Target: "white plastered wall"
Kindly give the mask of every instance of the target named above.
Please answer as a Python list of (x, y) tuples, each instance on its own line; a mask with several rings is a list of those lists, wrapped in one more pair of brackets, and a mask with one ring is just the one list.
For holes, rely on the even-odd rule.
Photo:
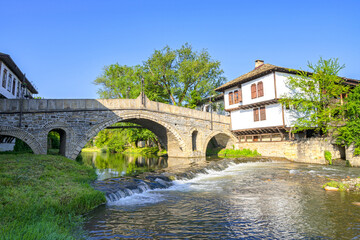
[(265, 106), (266, 118), (266, 120), (260, 121), (254, 121), (253, 109), (239, 110), (238, 110), (231, 112), (231, 116), (232, 130), (236, 130), (254, 128), (258, 128), (274, 126), (282, 126), (283, 124), (282, 111), (282, 105), (280, 104), (273, 104)]

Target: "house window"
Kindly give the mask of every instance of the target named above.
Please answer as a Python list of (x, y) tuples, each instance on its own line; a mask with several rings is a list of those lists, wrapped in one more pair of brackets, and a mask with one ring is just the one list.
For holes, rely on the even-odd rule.
[(259, 121), (259, 108), (254, 108), (253, 111), (254, 118), (254, 122)]
[(265, 107), (262, 107), (258, 108), (254, 108), (253, 111), (254, 118), (254, 122), (259, 121), (267, 120), (266, 119), (266, 112)]
[(6, 88), (6, 82), (7, 74), (7, 70), (5, 69), (4, 68), (3, 72), (2, 87), (5, 88)]
[(264, 96), (263, 86), (263, 82), (261, 81), (262, 82), (258, 82), (257, 85), (257, 93), (258, 97), (260, 97)]
[(20, 82), (18, 82), (17, 85), (17, 92), (16, 96), (19, 97), (20, 93)]
[(9, 74), (8, 83), (7, 89), (10, 93), (11, 92), (11, 88), (12, 78), (12, 74)]
[(234, 92), (234, 103), (239, 103), (239, 92), (240, 91), (236, 90)]
[(14, 77), (13, 80), (13, 84), (12, 91), (12, 95), (15, 95), (16, 79)]
[(260, 107), (260, 121), (266, 120), (266, 116), (265, 105), (264, 107)]
[(235, 104), (234, 103), (234, 96), (233, 92), (230, 92), (229, 95), (229, 105)]
[(255, 83), (251, 85), (251, 98), (253, 99), (257, 97), (257, 91), (256, 84)]

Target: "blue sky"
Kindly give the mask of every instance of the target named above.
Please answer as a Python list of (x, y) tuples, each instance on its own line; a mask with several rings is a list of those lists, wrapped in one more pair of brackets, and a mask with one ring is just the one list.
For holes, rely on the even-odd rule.
[(133, 65), (140, 64), (148, 58), (154, 51), (168, 45), (172, 48), (178, 48), (187, 41), (196, 50), (207, 49), (212, 58), (220, 61), (228, 81), (252, 70), (256, 59), (261, 59), (268, 63), (280, 66), (306, 70), (307, 61), (315, 62), (320, 58), (339, 58), (340, 63), (345, 64), (346, 68), (341, 72), (341, 76), (360, 79), (360, 1), (334, 1), (330, 0), (306, 1), (256, 1), (166, 0), (106, 0), (98, 1), (86, 0), (82, 1), (74, 0), (34, 1), (0, 0), (1, 6), (2, 24), (0, 42), (0, 52), (9, 54), (19, 67), (38, 88), (39, 96), (47, 98), (97, 98), (97, 86), (91, 82), (102, 73), (103, 67), (117, 62), (121, 65)]

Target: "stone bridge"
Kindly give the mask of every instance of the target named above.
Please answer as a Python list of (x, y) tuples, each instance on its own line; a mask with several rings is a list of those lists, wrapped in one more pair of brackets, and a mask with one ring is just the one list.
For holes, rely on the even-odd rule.
[(196, 157), (205, 156), (208, 144), (229, 147), (237, 143), (237, 138), (230, 132), (230, 118), (226, 116), (151, 101), (141, 94), (137, 99), (0, 99), (0, 135), (15, 137), (22, 140), (29, 145), (35, 154), (46, 154), (48, 133), (54, 130), (60, 133), (60, 153), (71, 159), (75, 159), (87, 142), (102, 130), (118, 122), (126, 122), (135, 123), (152, 131), (166, 149), (169, 157)]

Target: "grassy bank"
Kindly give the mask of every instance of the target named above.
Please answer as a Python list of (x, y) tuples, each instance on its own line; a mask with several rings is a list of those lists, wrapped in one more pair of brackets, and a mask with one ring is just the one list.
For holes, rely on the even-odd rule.
[(94, 170), (88, 167), (81, 165), (74, 161), (58, 156), (23, 154), (4, 154), (0, 156), (0, 239), (80, 239), (84, 237), (84, 233), (81, 229), (82, 219), (81, 215), (87, 212), (105, 201), (103, 193), (94, 190), (88, 183), (97, 178)]
[(230, 149), (222, 149), (222, 150), (218, 152), (218, 156), (221, 157), (257, 157), (262, 155), (255, 150), (253, 151), (249, 149), (236, 149), (238, 150)]

